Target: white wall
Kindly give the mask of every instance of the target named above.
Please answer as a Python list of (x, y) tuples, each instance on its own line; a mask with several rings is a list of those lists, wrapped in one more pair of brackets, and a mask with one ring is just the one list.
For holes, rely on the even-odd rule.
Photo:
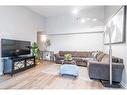
[(76, 51), (90, 51), (99, 50), (103, 50), (103, 39), (102, 41), (103, 37), (103, 32), (101, 33), (95, 33), (85, 34), (81, 34), (65, 35), (59, 35), (49, 36), (49, 39), (51, 39), (51, 46), (48, 48), (52, 51), (57, 52), (60, 50), (64, 50), (67, 51), (65, 50)]
[[(94, 7), (96, 6), (89, 8), (85, 8), (81, 10), (80, 10), (79, 14), (75, 15), (71, 13), (71, 12), (70, 10), (70, 14), (64, 14), (64, 11), (63, 14), (65, 15), (61, 15), (49, 17), (46, 20), (46, 31), (44, 31), (48, 33), (46, 34), (56, 34), (69, 33), (73, 33), (86, 32), (103, 31), (104, 29), (104, 7), (100, 6), (98, 6)], [(83, 18), (85, 19), (85, 23), (80, 23), (80, 19)], [(97, 19), (97, 21), (92, 21), (92, 19)], [(89, 21), (88, 19), (89, 17)]]
[[(67, 14), (63, 12), (63, 15), (61, 15), (49, 17), (46, 20), (46, 31), (44, 31), (48, 34), (58, 34), (69, 33), (73, 33), (86, 32), (103, 31), (104, 29), (104, 7), (100, 6), (96, 6), (89, 8), (85, 8), (81, 10), (80, 10), (79, 14), (75, 15), (72, 14), (70, 10), (70, 14)], [(80, 23), (80, 19), (83, 18), (85, 19), (85, 23)], [(97, 21), (92, 21), (92, 19), (97, 19)], [(89, 21), (88, 19), (89, 17)]]
[[(36, 41), (37, 31), (43, 31), (44, 29), (44, 18), (41, 16), (24, 7), (0, 7), (0, 40), (1, 42), (1, 38), (14, 39), (21, 40), (32, 41), (30, 42)], [(0, 71), (2, 66), (1, 65), (2, 63), (0, 62)], [(1, 51), (0, 49), (0, 53), (1, 55)], [(2, 74), (1, 70), (0, 73), (1, 74)], [(0, 48), (1, 50), (1, 46)]]
[[(104, 16), (104, 12), (103, 8), (98, 8), (100, 9), (95, 10), (91, 12), (92, 11), (83, 11), (81, 16), (80, 17), (86, 18), (90, 17), (91, 19), (87, 21), (84, 22), (86, 23), (80, 23), (80, 21), (75, 18), (79, 16), (68, 15), (56, 16), (46, 18), (46, 29), (45, 33), (50, 35), (53, 34), (53, 35), (48, 37), (51, 39), (51, 43), (50, 50), (57, 52), (60, 50), (81, 50), (85, 51), (90, 50), (103, 50), (103, 33), (89, 33), (85, 34), (84, 32), (93, 32), (104, 31), (104, 25), (103, 20)], [(99, 17), (101, 18), (96, 21), (92, 21), (93, 18), (97, 18), (95, 17)], [(77, 34), (79, 33), (84, 33), (82, 34)], [(69, 32), (69, 35), (64, 35), (67, 34), (68, 34)]]
[[(112, 46), (112, 50), (113, 56), (117, 56), (118, 57), (123, 58), (124, 62), (125, 68), (123, 72), (122, 80), (121, 84), (126, 87), (127, 87), (127, 41), (126, 43), (118, 44), (113, 44)], [(121, 8), (121, 6), (108, 6), (106, 7), (105, 8), (105, 19), (108, 20), (112, 15), (116, 13), (119, 8)], [(108, 47), (106, 44), (104, 47), (105, 52), (109, 53), (108, 52)], [(126, 34), (126, 42), (127, 40), (127, 32)], [(126, 16), (127, 18), (127, 15)], [(126, 26), (127, 28), (127, 25)]]
[(80, 22), (79, 20), (75, 20), (77, 19), (71, 15), (65, 15), (61, 16), (49, 17), (46, 19), (46, 31), (44, 31), (48, 34), (59, 34), (68, 33), (72, 33), (87, 32), (102, 31), (104, 30), (104, 23), (98, 20), (95, 22), (94, 22), (90, 20), (91, 21), (87, 21), (84, 23), (80, 23)]

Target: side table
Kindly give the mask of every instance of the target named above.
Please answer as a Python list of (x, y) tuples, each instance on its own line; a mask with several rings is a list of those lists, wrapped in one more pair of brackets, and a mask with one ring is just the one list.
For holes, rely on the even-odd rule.
[(42, 55), (41, 53), (42, 57), (42, 59), (45, 61), (54, 61), (54, 52), (52, 51), (42, 51)]

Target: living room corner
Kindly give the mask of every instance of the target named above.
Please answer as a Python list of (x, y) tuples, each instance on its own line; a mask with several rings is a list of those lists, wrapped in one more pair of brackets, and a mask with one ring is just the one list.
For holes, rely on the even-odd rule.
[[(126, 42), (125, 43), (117, 44), (113, 44), (112, 47), (112, 51), (113, 55), (118, 57), (123, 58), (123, 61), (125, 68), (122, 75), (122, 79), (121, 83), (123, 87), (124, 85), (124, 88), (127, 88), (127, 80), (126, 82), (127, 78), (127, 69), (126, 71), (127, 65), (126, 61), (127, 57), (126, 59), (127, 55), (126, 56), (127, 52), (126, 54), (127, 47), (127, 45), (126, 47), (127, 43)], [(105, 19), (107, 19), (108, 20), (111, 16), (112, 18), (112, 15), (116, 13), (121, 7), (122, 6), (113, 6), (115, 7), (110, 6), (106, 8), (105, 9)], [(104, 45), (104, 50), (107, 54), (108, 52), (108, 46)], [(127, 33), (125, 33), (125, 34), (124, 37), (125, 35), (125, 39), (127, 42)], [(126, 21), (125, 23), (127, 22), (127, 20), (127, 19), (125, 19)], [(127, 28), (127, 24), (124, 25), (126, 25), (125, 28), (126, 26)], [(126, 12), (127, 14), (127, 9)], [(127, 15), (125, 16), (127, 17)], [(126, 32), (126, 28), (125, 29)]]
[[(59, 16), (55, 17), (56, 16), (50, 17), (49, 16), (46, 20), (46, 33), (43, 32), (43, 34), (47, 35), (48, 39), (52, 40), (51, 41), (51, 45), (49, 51), (54, 51), (52, 52), (57, 53), (61, 50), (62, 51), (75, 51), (75, 50), (79, 51), (83, 51), (84, 49), (87, 51), (97, 51), (99, 50), (105, 53), (109, 54), (109, 46), (104, 44), (104, 37), (103, 33), (104, 29), (104, 26), (107, 20), (109, 19), (118, 12), (118, 10), (123, 6), (105, 6), (103, 10), (105, 11), (100, 10), (98, 11), (102, 12), (100, 16), (97, 24), (97, 22), (92, 22), (95, 23), (96, 23), (96, 26), (91, 29), (92, 26), (89, 26), (92, 24), (87, 25), (84, 27), (82, 27), (82, 24), (77, 24), (78, 22), (78, 20), (76, 20), (72, 17), (68, 15), (63, 16)], [(125, 55), (126, 47), (126, 42), (124, 43), (112, 44), (113, 54), (113, 56), (121, 58), (123, 58), (123, 60), (125, 68), (122, 75), (122, 79), (121, 83), (124, 88), (126, 88), (126, 60)], [(88, 31), (86, 32), (78, 32), (80, 31)], [(74, 24), (72, 24), (71, 20), (72, 18), (72, 20)], [(86, 21), (89, 19), (88, 17)], [(67, 41), (66, 43), (66, 39), (68, 39)], [(94, 17), (93, 14), (92, 16)], [(60, 20), (63, 19), (65, 20)], [(98, 40), (101, 39), (103, 40)], [(104, 15), (104, 19), (103, 17)], [(55, 26), (54, 24), (55, 22)], [(89, 40), (89, 44), (88, 42)], [(74, 32), (71, 32), (72, 31)], [(77, 43), (79, 44), (76, 44)], [(93, 44), (90, 44), (91, 43)], [(59, 61), (58, 62), (59, 64)]]
[[(0, 89), (111, 89), (102, 85), (102, 81), (110, 81), (110, 71), (109, 64), (111, 59), (112, 63), (112, 82), (120, 86), (120, 89), (126, 89), (127, 85), (127, 65), (126, 61), (127, 57), (127, 35), (126, 31), (127, 23), (127, 7), (119, 5), (120, 6), (111, 6), (0, 6), (0, 30), (1, 28), (0, 35), (0, 70)], [(109, 42), (105, 42), (110, 40), (105, 38), (109, 37), (109, 32), (113, 33), (111, 41), (116, 42), (111, 44), (112, 50), (112, 57), (110, 60), (109, 47)], [(36, 53), (38, 53), (40, 57), (36, 58)], [(37, 64), (37, 60), (40, 60), (39, 64)], [(36, 44), (33, 48), (32, 43)], [(32, 48), (35, 49), (33, 54)], [(126, 12), (123, 11), (126, 10)]]

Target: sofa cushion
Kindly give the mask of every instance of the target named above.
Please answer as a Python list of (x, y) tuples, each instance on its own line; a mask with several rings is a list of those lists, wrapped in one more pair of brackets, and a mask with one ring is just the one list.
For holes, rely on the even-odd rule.
[(92, 51), (91, 54), (92, 58), (97, 59), (98, 56), (102, 53), (104, 52), (98, 51)]
[(57, 60), (64, 60), (64, 57), (62, 56), (58, 57), (57, 56)]
[(66, 54), (71, 54), (73, 58), (75, 56), (76, 56), (75, 52), (71, 51), (59, 51), (59, 55), (62, 56), (64, 56)]
[(84, 58), (89, 57), (91, 56), (91, 53), (89, 52), (77, 52), (77, 56), (80, 57), (86, 57)]
[(91, 57), (91, 55), (92, 57), (91, 52), (87, 52), (75, 51), (59, 51), (59, 55), (62, 56), (64, 56), (66, 54), (71, 54), (73, 58), (74, 57)]
[(123, 63), (123, 59), (115, 57), (112, 57), (112, 62), (117, 63)]
[(73, 60), (78, 61), (83, 61), (82, 58), (78, 57), (73, 57)]
[(104, 52), (98, 51), (97, 55), (96, 56), (96, 60), (98, 56), (102, 53)]
[(57, 53), (53, 55), (56, 57), (60, 57), (61, 56)]
[[(112, 56), (112, 62), (115, 63), (123, 63), (123, 59), (122, 59)], [(102, 58), (101, 62), (108, 63), (109, 63), (109, 55), (108, 54), (104, 54), (106, 55)]]
[(65, 56), (63, 55), (68, 54), (62, 51), (59, 51), (59, 55), (61, 56)]
[(95, 61), (96, 60), (98, 52), (99, 51), (92, 51), (92, 57)]

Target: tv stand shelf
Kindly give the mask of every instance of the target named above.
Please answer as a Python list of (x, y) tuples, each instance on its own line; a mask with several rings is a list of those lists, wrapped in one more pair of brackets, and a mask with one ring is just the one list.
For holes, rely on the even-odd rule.
[(3, 73), (6, 74), (11, 74), (9, 75), (13, 76), (13, 74), (26, 70), (30, 68), (35, 67), (36, 63), (35, 65), (35, 57), (33, 56), (24, 56), (26, 57), (21, 57), (11, 58), (3, 59), (4, 64), (4, 68)]

